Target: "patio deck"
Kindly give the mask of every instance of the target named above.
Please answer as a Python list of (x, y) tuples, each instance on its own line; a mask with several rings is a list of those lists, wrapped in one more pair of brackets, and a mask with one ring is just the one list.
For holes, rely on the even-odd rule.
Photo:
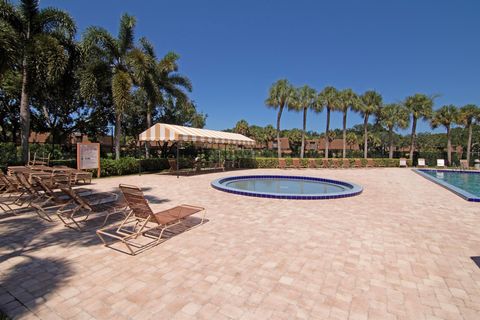
[[(49, 223), (32, 214), (10, 217), (0, 214), (0, 308), (12, 317), (28, 319), (335, 319), (480, 319), (480, 269), (470, 257), (480, 255), (480, 203), (470, 203), (407, 169), (381, 168), (377, 169), (263, 170), (250, 170), (185, 177), (152, 174), (95, 180), (93, 187), (100, 191), (117, 191), (119, 182), (143, 186), (155, 210), (183, 203), (206, 207), (208, 222), (198, 228), (182, 233), (134, 257), (103, 247), (93, 231), (79, 233), (64, 227), (59, 223)], [(342, 179), (362, 185), (365, 189), (359, 197), (330, 200), (298, 201), (244, 197), (218, 191), (210, 187), (210, 181), (223, 176), (242, 174), (272, 174), (276, 173)]]

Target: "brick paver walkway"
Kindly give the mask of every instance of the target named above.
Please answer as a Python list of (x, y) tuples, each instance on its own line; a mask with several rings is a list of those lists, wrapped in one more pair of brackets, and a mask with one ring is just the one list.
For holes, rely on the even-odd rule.
[[(41, 220), (32, 214), (10, 217), (0, 216), (0, 307), (12, 317), (30, 319), (344, 319), (480, 319), (480, 270), (469, 257), (480, 256), (480, 204), (468, 202), (407, 169), (352, 169), (348, 170), (255, 170), (176, 178), (162, 175), (149, 175), (109, 178), (95, 181), (94, 189), (105, 191), (116, 190), (119, 183), (142, 185), (154, 208), (160, 209), (183, 203), (206, 206), (208, 222), (202, 226), (180, 234), (134, 257), (103, 247), (92, 231), (78, 232)], [(240, 174), (269, 173), (316, 176), (346, 180), (362, 185), (365, 191), (360, 196), (338, 200), (294, 201), (253, 198), (234, 195), (212, 189), (209, 184), (216, 177)]]

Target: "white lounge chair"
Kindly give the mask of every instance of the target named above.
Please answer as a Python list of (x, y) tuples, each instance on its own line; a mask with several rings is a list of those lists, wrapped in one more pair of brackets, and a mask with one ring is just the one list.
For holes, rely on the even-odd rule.
[(418, 167), (424, 167), (426, 166), (425, 159), (423, 158), (418, 158), (417, 168)]
[(445, 160), (443, 159), (437, 159), (437, 167), (445, 167)]
[(399, 163), (399, 167), (407, 167), (407, 162), (406, 158), (400, 158)]

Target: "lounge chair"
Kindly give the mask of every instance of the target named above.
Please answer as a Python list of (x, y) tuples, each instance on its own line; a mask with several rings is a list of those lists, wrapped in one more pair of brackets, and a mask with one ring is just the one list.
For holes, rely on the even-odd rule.
[(27, 196), (27, 192), (23, 186), (19, 183), (15, 176), (7, 176), (3, 174), (0, 169), (0, 182), (2, 186), (0, 193), (0, 209), (5, 212), (13, 212), (11, 213), (16, 214), (15, 210), (23, 205), (24, 200)]
[(308, 167), (311, 168), (317, 168), (316, 160), (314, 159), (310, 159), (312, 158), (308, 159)]
[(354, 168), (360, 168), (362, 167), (362, 163), (361, 159), (355, 159), (354, 162)]
[(300, 159), (296, 158), (293, 158), (292, 161), (292, 167), (296, 169), (300, 169), (301, 168)]
[(279, 158), (278, 161), (278, 168), (282, 169), (286, 169), (287, 165), (286, 164), (286, 160), (282, 158)]
[(70, 227), (78, 231), (82, 230), (80, 223), (85, 223), (92, 214), (104, 215), (105, 217), (102, 226), (103, 226), (111, 215), (114, 214), (125, 211), (125, 204), (117, 201), (117, 195), (113, 193), (99, 193), (91, 194), (88, 198), (79, 194), (76, 190), (69, 188), (61, 188), (61, 191), (71, 200), (68, 205), (63, 207), (56, 211), (56, 214), (66, 227)]
[(350, 163), (349, 159), (343, 158), (342, 161), (342, 168), (350, 168)]
[(173, 173), (177, 171), (177, 163), (176, 159), (168, 159), (169, 167), (169, 172)]
[[(203, 212), (200, 224), (199, 225), (203, 224), (206, 211), (205, 208), (184, 204), (165, 210), (155, 213), (152, 211), (143, 193), (139, 187), (135, 186), (120, 184), (119, 188), (123, 193), (126, 203), (131, 211), (125, 219), (120, 224), (116, 226), (114, 231), (108, 231), (112, 227), (109, 227), (97, 230), (97, 234), (105, 246), (111, 246), (106, 242), (105, 237), (113, 238), (122, 242), (133, 256), (136, 252), (131, 248), (140, 246), (132, 241), (141, 235), (154, 239), (153, 245), (160, 244), (164, 231), (179, 224), (184, 224), (185, 219), (196, 213)], [(159, 231), (158, 235), (152, 234), (152, 231)]]
[(331, 167), (334, 168), (339, 168), (340, 166), (339, 159), (335, 158), (332, 158), (331, 161)]
[(425, 159), (423, 158), (418, 158), (417, 165), (417, 167), (426, 167)]
[(368, 157), (366, 167), (372, 168), (375, 167), (375, 163), (373, 159), (369, 158)]
[(437, 159), (437, 167), (442, 168), (446, 167), (445, 166), (445, 160), (443, 159)]
[(460, 160), (460, 168), (463, 169), (469, 169), (469, 165), (467, 160), (463, 159), (464, 160)]
[(329, 168), (329, 160), (324, 158), (322, 160), (322, 168)]
[(399, 161), (399, 167), (405, 167), (406, 169), (407, 165), (407, 161), (406, 158), (400, 158)]

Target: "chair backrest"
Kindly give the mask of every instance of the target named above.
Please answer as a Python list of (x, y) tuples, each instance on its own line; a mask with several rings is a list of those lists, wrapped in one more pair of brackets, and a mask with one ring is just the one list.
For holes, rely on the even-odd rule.
[(19, 172), (15, 173), (15, 175), (16, 178), (20, 184), (22, 186), (26, 189), (29, 194), (34, 195), (38, 195), (38, 192), (28, 180), (23, 173)]
[(308, 162), (309, 168), (315, 168), (317, 167), (315, 159), (309, 159)]
[(18, 191), (18, 187), (8, 179), (6, 175), (0, 170), (0, 184), (4, 185), (6, 187), (2, 190), (5, 192), (7, 192)]
[(443, 159), (437, 159), (437, 166), (440, 167), (444, 167), (445, 165), (445, 160)]
[(125, 184), (120, 184), (119, 187), (124, 197), (126, 202), (133, 213), (137, 217), (145, 219), (151, 216), (154, 218), (154, 215), (142, 191), (139, 187)]
[(279, 167), (280, 168), (285, 168), (286, 166), (286, 160), (281, 158), (278, 159)]
[(425, 166), (425, 159), (423, 158), (418, 158), (418, 164), (416, 165), (421, 166)]
[(463, 159), (464, 160), (460, 160), (460, 167), (463, 168), (469, 168), (469, 165), (467, 160)]
[(298, 167), (299, 169), (300, 165), (300, 160), (297, 158), (293, 158), (292, 161), (292, 163), (294, 167)]
[(344, 158), (343, 161), (343, 167), (346, 168), (350, 167), (350, 163), (349, 159)]
[(60, 188), (60, 189), (64, 194), (68, 196), (78, 205), (85, 209), (89, 210), (94, 211), (93, 209), (87, 201), (86, 201), (80, 196), (71, 188), (67, 188), (63, 187), (65, 188)]
[(169, 166), (170, 166), (169, 170), (172, 171), (176, 171), (177, 169), (177, 163), (176, 159), (168, 159)]

